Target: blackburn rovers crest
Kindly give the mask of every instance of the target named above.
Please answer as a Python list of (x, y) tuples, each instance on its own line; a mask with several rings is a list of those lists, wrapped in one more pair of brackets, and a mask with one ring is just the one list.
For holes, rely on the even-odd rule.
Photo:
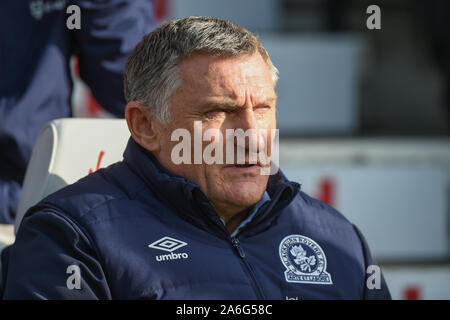
[(331, 275), (326, 271), (327, 265), (326, 257), (321, 247), (313, 240), (305, 236), (299, 235), (289, 235), (282, 240), (279, 247), (279, 253), (281, 261), (286, 268), (285, 277), (287, 282), (300, 283), (325, 284), (332, 284)]

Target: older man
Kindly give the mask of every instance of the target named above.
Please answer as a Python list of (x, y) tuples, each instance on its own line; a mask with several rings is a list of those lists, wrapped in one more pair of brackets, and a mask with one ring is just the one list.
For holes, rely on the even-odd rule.
[[(46, 198), (27, 213), (10, 253), (4, 298), (197, 299), (388, 299), (390, 295), (380, 271), (373, 261), (366, 243), (360, 232), (337, 211), (301, 192), (298, 184), (287, 180), (280, 171), (273, 175), (261, 174), (267, 163), (250, 161), (252, 141), (257, 153), (264, 151), (272, 157), (274, 137), (272, 133), (276, 127), (276, 95), (274, 89), (278, 74), (263, 46), (249, 30), (216, 18), (191, 17), (169, 22), (143, 38), (129, 58), (125, 76), (126, 118), (132, 136), (124, 154), (124, 161), (92, 174)], [(210, 142), (223, 147), (227, 161), (205, 161)], [(181, 162), (174, 151), (181, 142), (174, 133), (181, 129), (190, 137)], [(230, 149), (228, 130), (263, 132), (246, 136), (243, 147), (234, 135)], [(200, 124), (202, 159), (195, 159), (195, 134)], [(245, 159), (237, 160), (238, 148), (245, 149)], [(210, 154), (218, 157), (220, 147)], [(213, 132), (205, 142), (206, 132)], [(230, 151), (237, 152), (230, 157), (226, 156)]]

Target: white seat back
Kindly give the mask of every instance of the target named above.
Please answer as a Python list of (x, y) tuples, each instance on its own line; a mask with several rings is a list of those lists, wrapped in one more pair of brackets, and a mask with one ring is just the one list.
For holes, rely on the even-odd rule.
[(123, 153), (130, 135), (125, 119), (91, 119), (69, 118), (51, 121), (41, 131), (34, 146), (31, 158), (27, 168), (15, 222), (15, 234), (17, 232), (23, 217), (27, 210), (48, 195), (100, 168), (107, 166), (123, 159)]

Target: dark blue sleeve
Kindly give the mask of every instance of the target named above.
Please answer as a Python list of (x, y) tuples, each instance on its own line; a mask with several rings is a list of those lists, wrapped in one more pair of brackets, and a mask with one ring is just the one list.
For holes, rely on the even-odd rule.
[(136, 44), (140, 41), (143, 36), (153, 30), (154, 24), (153, 13), (150, 0), (106, 0), (100, 1), (84, 0), (70, 2), (77, 5), (81, 8), (81, 29), (74, 31), (75, 52), (78, 54), (80, 75), (90, 88), (97, 101), (106, 109), (117, 117), (124, 117), (125, 101), (123, 91), (123, 74), (126, 60)]
[(14, 221), (20, 196), (21, 190), (21, 185), (15, 180), (11, 178), (0, 178), (0, 223), (5, 224), (14, 224)]
[[(75, 223), (58, 213), (45, 209), (24, 218), (14, 244), (9, 248), (3, 294), (3, 299), (111, 299), (111, 295), (101, 263), (96, 251), (89, 240)], [(74, 280), (75, 273), (71, 266), (77, 266), (79, 272), (78, 283)]]
[[(365, 281), (364, 286), (364, 293), (363, 300), (392, 300), (391, 295), (386, 282), (380, 268), (380, 284), (379, 288), (370, 288), (367, 284), (367, 279), (373, 274), (372, 270), (370, 273), (366, 273)], [(372, 256), (368, 245), (366, 240), (363, 235), (357, 227), (353, 225), (355, 231), (360, 240), (362, 247), (364, 257), (365, 267), (365, 271), (370, 266), (374, 266), (378, 267), (378, 266)]]

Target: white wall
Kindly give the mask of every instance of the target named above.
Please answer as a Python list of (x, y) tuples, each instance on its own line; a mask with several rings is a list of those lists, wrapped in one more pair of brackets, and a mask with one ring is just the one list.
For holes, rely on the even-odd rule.
[(381, 266), (382, 270), (393, 299), (399, 299), (403, 300), (408, 297), (407, 292), (408, 290), (413, 292), (419, 300), (424, 300), (436, 299), (439, 300), (450, 300), (450, 266), (432, 266), (386, 267)]

